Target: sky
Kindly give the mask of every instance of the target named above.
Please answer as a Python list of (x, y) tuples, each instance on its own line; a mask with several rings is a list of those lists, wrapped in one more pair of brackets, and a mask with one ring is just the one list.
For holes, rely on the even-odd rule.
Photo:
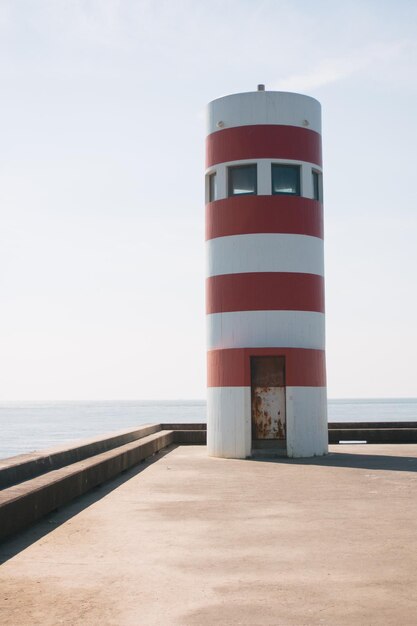
[(258, 83), (265, 83), (268, 90), (290, 90), (311, 95), (322, 103), (324, 166), (327, 360), (329, 398), (416, 397), (417, 311), (417, 217), (416, 202), (417, 88), (417, 5), (416, 1), (193, 0), (0, 0), (0, 401), (73, 400), (192, 399), (205, 397), (204, 245), (204, 167), (205, 105), (212, 99), (231, 93), (255, 90)]

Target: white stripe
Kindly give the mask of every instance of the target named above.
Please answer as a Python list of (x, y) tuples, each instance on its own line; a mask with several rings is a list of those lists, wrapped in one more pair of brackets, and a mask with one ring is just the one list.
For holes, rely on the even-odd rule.
[(220, 237), (207, 241), (207, 276), (241, 273), (254, 272), (291, 272), (324, 275), (323, 240), (319, 238), (305, 235), (291, 234), (273, 234), (250, 234)]
[[(251, 387), (214, 387), (207, 390), (207, 443), (209, 455), (227, 458), (245, 458), (251, 455)], [(291, 457), (308, 457), (326, 455), (328, 448), (327, 401), (326, 387), (286, 387), (287, 454)]]
[(245, 458), (250, 456), (251, 452), (251, 392), (250, 387), (212, 387), (207, 389), (207, 439), (208, 455), (226, 458)]
[(235, 312), (217, 313), (207, 315), (207, 344), (208, 350), (218, 349), (263, 347), (301, 348), (325, 350), (325, 317), (324, 313), (305, 311), (239, 311)]
[(308, 457), (327, 454), (328, 448), (327, 398), (327, 391), (325, 387), (286, 387), (287, 434), (287, 454), (291, 457)]
[(284, 92), (266, 91), (262, 92), (253, 92), (234, 94), (217, 99), (209, 103), (207, 119), (207, 134), (237, 126), (275, 124), (302, 127), (321, 133), (321, 106), (318, 101), (308, 96), (294, 93)]

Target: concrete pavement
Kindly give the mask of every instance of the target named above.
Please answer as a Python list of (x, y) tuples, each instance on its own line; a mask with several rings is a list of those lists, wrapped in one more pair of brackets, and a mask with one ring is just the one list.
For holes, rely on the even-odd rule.
[(417, 444), (332, 446), (329, 457), (306, 460), (243, 461), (208, 458), (203, 446), (179, 446), (162, 455), (159, 460), (136, 469), (95, 492), (88, 494), (0, 547), (0, 558), (7, 559), (0, 567), (0, 623), (4, 625), (182, 625), (314, 625), (391, 624), (406, 626), (417, 625)]

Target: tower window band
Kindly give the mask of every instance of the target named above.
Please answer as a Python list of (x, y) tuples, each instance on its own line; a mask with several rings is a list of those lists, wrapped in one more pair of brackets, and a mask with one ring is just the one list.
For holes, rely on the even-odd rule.
[(300, 166), (276, 164), (272, 164), (272, 194), (287, 195), (293, 195), (300, 196)]
[(257, 164), (249, 164), (251, 165), (234, 166), (228, 168), (228, 196), (245, 195), (257, 195)]

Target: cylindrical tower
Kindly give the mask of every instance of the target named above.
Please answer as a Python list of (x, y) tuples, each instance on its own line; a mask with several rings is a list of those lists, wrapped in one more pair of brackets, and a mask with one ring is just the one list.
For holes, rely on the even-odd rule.
[(328, 443), (325, 348), (323, 228), (321, 135), (321, 106), (312, 97), (291, 93), (266, 91), (259, 85), (258, 91), (227, 96), (210, 102), (208, 109), (208, 133), (206, 147), (206, 204), (208, 371), (207, 422), (209, 455), (243, 459), (256, 454), (282, 454), (293, 458), (327, 454)]

